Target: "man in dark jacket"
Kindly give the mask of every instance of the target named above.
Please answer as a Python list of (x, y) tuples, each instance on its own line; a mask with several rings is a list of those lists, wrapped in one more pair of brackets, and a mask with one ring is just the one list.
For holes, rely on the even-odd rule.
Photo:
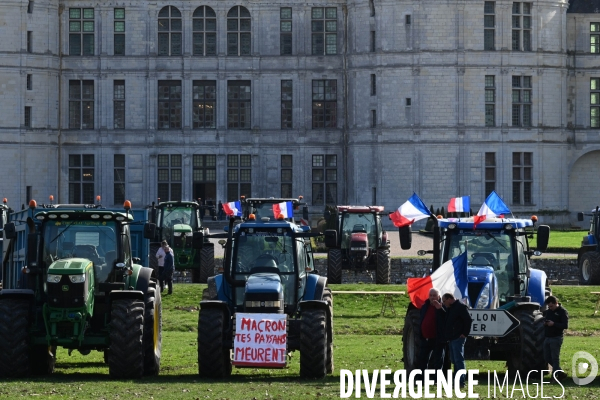
[(560, 304), (555, 296), (548, 296), (545, 302), (547, 309), (544, 313), (545, 339), (543, 348), (545, 361), (552, 366), (552, 369), (554, 378), (560, 381), (567, 377), (567, 375), (560, 366), (560, 352), (563, 341), (563, 331), (568, 328), (568, 322), (569, 316), (567, 310)]
[(443, 364), (444, 350), (446, 342), (444, 338), (445, 318), (445, 311), (442, 307), (440, 295), (438, 289), (432, 288), (429, 292), (429, 298), (425, 302), (420, 311), (420, 335), (421, 343), (419, 357), (419, 369), (423, 370), (428, 369), (441, 369)]
[(447, 308), (445, 330), (445, 337), (449, 344), (450, 358), (454, 366), (454, 373), (456, 374), (461, 370), (465, 370), (465, 374), (460, 377), (460, 386), (464, 388), (466, 376), (466, 370), (464, 354), (464, 347), (466, 339), (470, 332), (472, 321), (467, 306), (455, 299), (452, 293), (447, 293), (442, 296), (443, 305)]

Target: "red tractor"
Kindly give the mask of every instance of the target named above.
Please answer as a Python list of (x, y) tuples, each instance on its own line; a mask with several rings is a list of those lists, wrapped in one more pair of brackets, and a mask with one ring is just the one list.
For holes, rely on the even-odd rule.
[(337, 206), (337, 220), (336, 229), (326, 230), (325, 235), (325, 244), (328, 248), (328, 282), (332, 284), (342, 283), (342, 269), (348, 269), (358, 271), (375, 271), (376, 284), (390, 284), (390, 261), (389, 242), (387, 232), (383, 230), (380, 216), (384, 215), (384, 206)]

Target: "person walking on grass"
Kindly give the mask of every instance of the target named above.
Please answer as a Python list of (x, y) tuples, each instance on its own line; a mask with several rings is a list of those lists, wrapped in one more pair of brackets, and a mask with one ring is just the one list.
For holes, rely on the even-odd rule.
[(544, 361), (552, 366), (552, 373), (555, 380), (562, 381), (568, 376), (560, 366), (560, 353), (563, 341), (564, 330), (568, 328), (568, 324), (569, 316), (568, 312), (562, 305), (555, 296), (548, 296), (544, 303), (548, 308), (544, 313), (544, 327), (545, 339), (543, 347), (544, 353)]

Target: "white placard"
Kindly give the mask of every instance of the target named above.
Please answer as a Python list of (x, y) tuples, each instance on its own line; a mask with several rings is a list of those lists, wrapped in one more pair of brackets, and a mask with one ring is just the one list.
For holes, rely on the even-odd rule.
[(285, 367), (286, 363), (287, 349), (287, 329), (286, 331), (287, 318), (287, 314), (266, 314), (244, 313), (236, 313), (236, 329), (234, 341), (234, 354), (233, 365), (239, 366), (262, 367), (268, 367), (272, 368), (281, 367)]

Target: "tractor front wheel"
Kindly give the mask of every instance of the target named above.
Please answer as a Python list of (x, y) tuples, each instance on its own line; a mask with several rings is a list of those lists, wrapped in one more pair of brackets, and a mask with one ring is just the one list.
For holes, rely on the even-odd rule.
[(511, 373), (519, 372), (522, 377), (532, 370), (544, 370), (549, 368), (544, 361), (543, 347), (544, 337), (543, 315), (539, 310), (529, 309), (522, 309), (514, 311), (513, 316), (519, 320), (521, 325), (515, 330), (520, 339), (520, 345), (518, 350), (513, 352), (508, 355), (507, 366), (507, 370)]
[[(324, 287), (323, 300), (327, 302), (329, 308), (328, 327), (327, 332), (333, 332), (333, 299), (331, 289), (328, 287)], [(331, 334), (326, 338), (328, 339), (327, 348), (327, 373), (329, 374), (333, 373), (334, 369), (333, 350), (333, 335)]]
[(593, 251), (588, 251), (590, 252), (583, 253), (580, 258), (579, 263), (580, 278), (579, 280), (581, 285), (595, 285), (600, 284), (600, 253)]
[(224, 334), (226, 326), (224, 313), (220, 310), (216, 309), (201, 309), (199, 314), (198, 323), (198, 362), (199, 374), (201, 377), (216, 378), (226, 378), (231, 375), (232, 367), (229, 348), (223, 347), (224, 339)]
[(403, 342), (403, 355), (404, 367), (408, 374), (413, 370), (419, 368), (419, 362), (418, 357), (421, 343), (419, 322), (420, 320), (420, 310), (410, 306), (406, 314), (402, 340)]
[(389, 284), (391, 280), (390, 274), (391, 270), (389, 250), (385, 249), (378, 249), (377, 252), (377, 258), (376, 281), (377, 284)]
[(28, 375), (30, 366), (28, 342), (29, 336), (29, 301), (17, 299), (5, 299), (0, 302), (0, 377), (5, 378), (20, 378)]
[(328, 268), (327, 273), (328, 283), (333, 284), (342, 284), (342, 254), (340, 249), (330, 249), (328, 252), (328, 259), (327, 257), (328, 264)]
[(31, 347), (30, 352), (30, 370), (32, 374), (39, 375), (46, 375), (51, 374), (54, 372), (56, 361), (56, 351), (58, 347), (54, 346), (39, 345)]
[(211, 244), (207, 244), (201, 249), (200, 254), (199, 279), (199, 283), (207, 283), (208, 278), (215, 275), (214, 246)]
[(110, 350), (108, 354), (109, 362), (109, 373), (112, 378), (125, 379), (133, 379), (142, 377), (144, 370), (144, 348), (143, 344), (144, 316), (144, 304), (142, 301), (133, 299), (120, 299), (112, 302), (110, 329)]
[(145, 296), (144, 332), (143, 335), (144, 359), (144, 375), (159, 375), (160, 367), (162, 344), (162, 300), (160, 291), (156, 289), (156, 283), (152, 282)]
[(312, 378), (321, 379), (325, 377), (327, 373), (328, 338), (327, 337), (327, 314), (325, 310), (315, 309), (308, 309), (301, 312), (300, 351), (300, 374), (301, 378)]

